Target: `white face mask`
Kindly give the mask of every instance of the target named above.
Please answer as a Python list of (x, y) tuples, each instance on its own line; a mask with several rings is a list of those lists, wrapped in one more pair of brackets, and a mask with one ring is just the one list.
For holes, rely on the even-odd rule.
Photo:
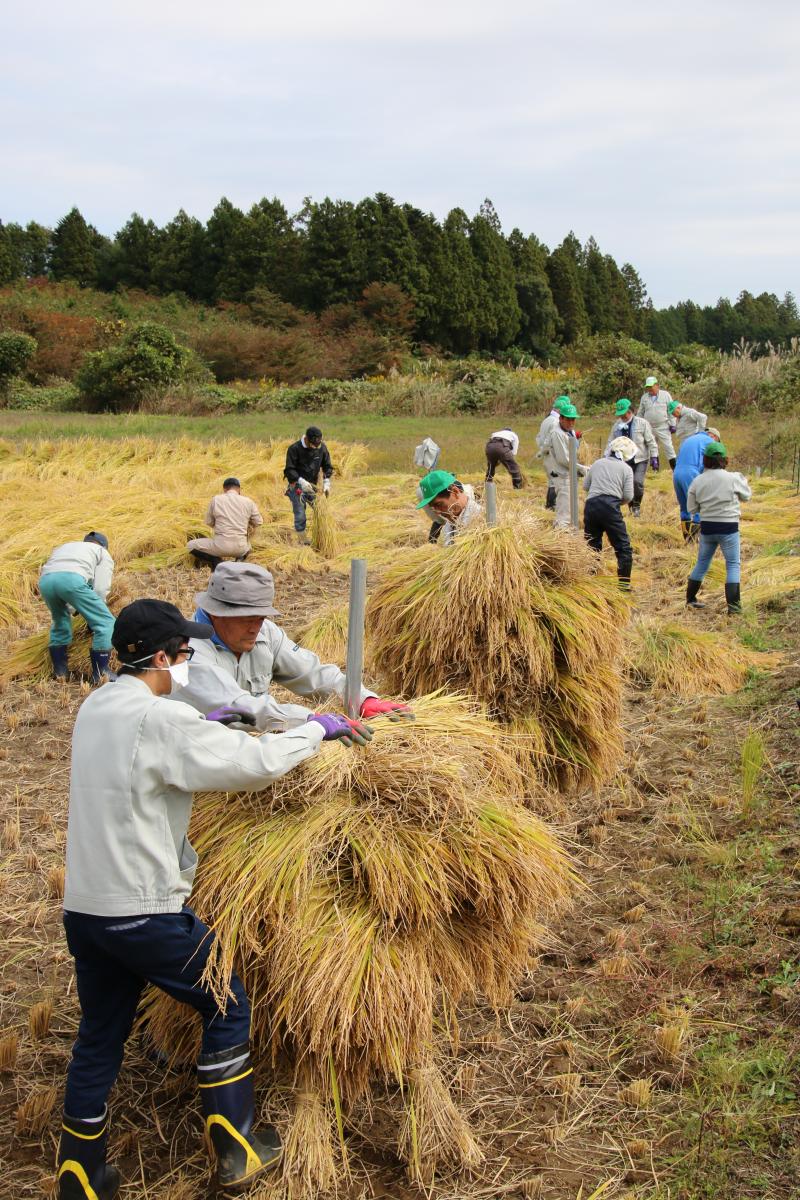
[(172, 684), (171, 691), (174, 692), (186, 686), (189, 681), (189, 660), (184, 660), (180, 662), (169, 666), (168, 670), (172, 678)]

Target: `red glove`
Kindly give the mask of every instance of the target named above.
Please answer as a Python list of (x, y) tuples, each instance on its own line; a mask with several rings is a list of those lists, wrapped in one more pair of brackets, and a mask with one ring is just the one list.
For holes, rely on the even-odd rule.
[(576, 439), (580, 440), (582, 437), (582, 432), (576, 429), (575, 428), (574, 432)]
[(360, 716), (366, 720), (382, 715), (388, 715), (391, 721), (408, 720), (415, 720), (414, 715), (408, 705), (380, 699), (376, 697), (368, 697), (363, 702), (360, 709)]

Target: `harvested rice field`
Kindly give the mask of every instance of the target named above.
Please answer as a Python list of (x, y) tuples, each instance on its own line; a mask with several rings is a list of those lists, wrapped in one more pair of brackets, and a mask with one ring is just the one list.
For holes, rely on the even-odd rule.
[[(94, 528), (106, 532), (116, 567), (111, 609), (144, 595), (173, 600), (187, 615), (208, 574), (189, 563), (185, 540), (206, 533), (202, 514), (224, 475), (235, 473), (264, 516), (251, 559), (274, 571), (281, 626), (328, 661), (345, 662), (349, 558), (368, 558), (367, 672), (376, 689), (418, 704), (416, 726), (377, 724), (374, 742), (362, 752), (329, 745), (308, 767), (256, 797), (198, 796), (191, 836), (202, 857), (193, 901), (206, 918), (218, 918), (223, 945), (215, 985), (235, 962), (254, 1000), (258, 1098), (288, 1146), (282, 1173), (252, 1193), (261, 1200), (531, 1200), (795, 1200), (800, 1193), (800, 504), (787, 479), (751, 476), (754, 498), (743, 510), (742, 616), (727, 617), (718, 562), (700, 592), (707, 608), (688, 612), (682, 600), (695, 549), (683, 543), (669, 472), (648, 476), (641, 520), (628, 522), (635, 552), (632, 596), (620, 597), (608, 548), (599, 565), (580, 539), (549, 532), (541, 468), (520, 448), (528, 486), (517, 494), (499, 477), (499, 529), (478, 528), (450, 550), (429, 545), (404, 444), (391, 471), (386, 445), (328, 440), (337, 471), (329, 503), (298, 546), (281, 477), (286, 441), (169, 436), (95, 437), (88, 416), (75, 436), (0, 439), (0, 485), (5, 517), (0, 576), (0, 1121), (0, 1196), (52, 1196), (63, 1081), (79, 1018), (73, 974), (60, 923), (71, 727), (88, 689), (88, 638), (77, 620), (69, 683), (49, 680), (46, 610), (36, 591), (37, 570), (54, 546)], [(113, 1095), (110, 1158), (123, 1172), (122, 1200), (203, 1200), (214, 1193), (192, 1067), (197, 1031), (187, 1014), (148, 994)], [(722, 433), (734, 456), (752, 432), (732, 422)], [(594, 457), (604, 429), (586, 422), (584, 455)], [(480, 470), (462, 475), (480, 491)]]

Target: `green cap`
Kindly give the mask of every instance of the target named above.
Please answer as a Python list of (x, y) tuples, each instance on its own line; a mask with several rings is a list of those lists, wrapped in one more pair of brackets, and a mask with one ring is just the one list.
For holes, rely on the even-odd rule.
[(615, 413), (618, 416), (625, 415), (631, 407), (631, 401), (627, 398), (621, 398), (616, 402)]
[(422, 500), (417, 504), (416, 508), (423, 508), (436, 497), (458, 481), (452, 473), (442, 470), (434, 470), (420, 480), (420, 489), (422, 493)]
[(648, 387), (659, 384), (656, 376), (651, 375), (646, 378), (644, 386)]
[(577, 408), (570, 402), (561, 407), (560, 412), (561, 416), (568, 419), (575, 419), (579, 416)]
[(703, 447), (703, 453), (704, 457), (727, 457), (727, 450), (723, 443), (719, 442), (711, 441)]
[(668, 412), (670, 415), (674, 413), (677, 408), (681, 406), (679, 401), (672, 400), (668, 404)]
[(562, 413), (564, 406), (570, 406), (572, 402), (569, 397), (565, 395), (560, 395), (553, 403), (553, 407), (557, 412)]

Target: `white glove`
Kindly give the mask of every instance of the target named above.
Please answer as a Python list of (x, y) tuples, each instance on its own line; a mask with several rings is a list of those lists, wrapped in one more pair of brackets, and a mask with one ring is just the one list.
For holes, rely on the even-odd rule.
[(315, 493), (315, 489), (313, 485), (300, 476), (297, 481), (299, 486), (304, 493), (313, 495)]
[(331, 481), (329, 478), (325, 478), (323, 484), (323, 492), (326, 496), (330, 493), (331, 489)]

